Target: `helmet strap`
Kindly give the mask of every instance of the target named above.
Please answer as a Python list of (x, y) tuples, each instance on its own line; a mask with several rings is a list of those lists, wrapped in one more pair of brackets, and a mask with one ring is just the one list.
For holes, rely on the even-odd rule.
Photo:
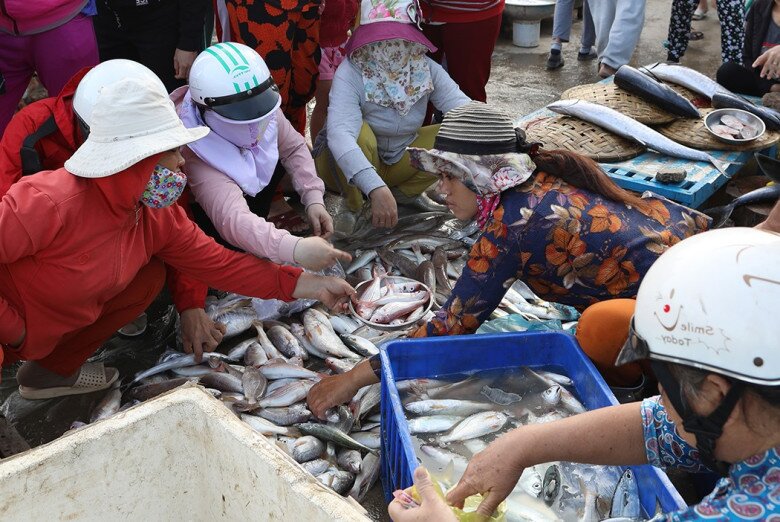
[(656, 376), (663, 387), (672, 405), (680, 415), (685, 430), (696, 437), (696, 444), (701, 460), (707, 467), (723, 476), (727, 475), (730, 464), (716, 459), (714, 453), (717, 440), (722, 435), (723, 427), (728, 419), (742, 394), (744, 387), (743, 383), (739, 381), (730, 381), (731, 386), (723, 400), (708, 416), (702, 416), (695, 413), (682, 392), (680, 384), (670, 371), (666, 363), (654, 360), (650, 360), (651, 366)]

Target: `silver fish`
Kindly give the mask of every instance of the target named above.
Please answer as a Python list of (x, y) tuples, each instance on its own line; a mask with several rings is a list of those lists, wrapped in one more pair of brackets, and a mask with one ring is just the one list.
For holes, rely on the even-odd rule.
[(468, 466), (468, 460), (464, 457), (456, 453), (431, 445), (424, 444), (420, 446), (421, 452), (428, 457), (438, 466), (443, 468), (447, 467), (451, 462), (453, 465), (455, 474), (461, 476)]
[(345, 273), (348, 275), (353, 273), (362, 267), (367, 265), (373, 261), (377, 256), (377, 252), (374, 250), (367, 250), (358, 254), (356, 253), (355, 257), (351, 264), (345, 269)]
[(381, 445), (380, 433), (377, 431), (366, 432), (363, 431), (359, 432), (353, 432), (351, 435), (352, 438), (359, 443), (371, 449), (376, 450), (380, 449)]
[(462, 400), (447, 399), (443, 400), (425, 400), (412, 402), (405, 405), (405, 408), (412, 413), (421, 414), (454, 415), (469, 415), (481, 411), (492, 410), (492, 406), (481, 402)]
[(315, 476), (319, 475), (323, 473), (329, 468), (331, 464), (327, 460), (321, 459), (316, 459), (311, 461), (301, 464), (304, 469), (311, 474)]
[(298, 380), (276, 389), (272, 392), (267, 392), (263, 399), (258, 402), (259, 406), (264, 408), (289, 406), (304, 399), (308, 393), (309, 389), (315, 384), (312, 380)]
[(639, 494), (637, 481), (631, 468), (626, 468), (617, 484), (612, 500), (610, 512), (610, 517), (618, 517), (637, 518), (641, 516), (641, 505), (639, 499)]
[(292, 453), (293, 459), (300, 463), (308, 462), (320, 456), (325, 450), (325, 444), (315, 437), (307, 435), (301, 437), (293, 444)]
[(199, 365), (194, 366), (190, 366), (171, 370), (172, 373), (180, 377), (199, 377), (219, 370), (207, 366)]
[(373, 452), (374, 450), (357, 441), (348, 435), (333, 427), (322, 424), (309, 422), (297, 425), (298, 429), (305, 434), (312, 435), (323, 440), (331, 441), (342, 447), (364, 451)]
[(559, 100), (548, 105), (547, 108), (557, 113), (576, 117), (602, 127), (618, 135), (641, 144), (665, 155), (710, 163), (723, 174), (727, 175), (726, 168), (728, 164), (718, 160), (708, 153), (690, 148), (673, 141), (647, 126), (611, 108), (582, 100)]
[(484, 441), (480, 439), (469, 439), (462, 442), (465, 447), (471, 452), (472, 456), (476, 455), (482, 451), (487, 448), (488, 444)]
[(90, 423), (92, 423), (110, 417), (120, 410), (122, 393), (119, 388), (112, 388), (105, 394), (95, 407), (92, 412), (90, 419)]
[(362, 461), (360, 452), (356, 450), (343, 448), (338, 451), (337, 458), (337, 464), (343, 469), (357, 475), (360, 473)]
[(396, 319), (403, 318), (407, 316), (420, 306), (427, 304), (431, 296), (427, 295), (425, 297), (416, 301), (404, 302), (386, 304), (377, 309), (371, 316), (370, 322), (378, 324), (387, 324)]
[(281, 426), (289, 426), (308, 421), (311, 417), (311, 413), (302, 402), (298, 404), (294, 404), (288, 407), (272, 408), (263, 408), (255, 410), (254, 414)]
[(253, 339), (253, 342), (248, 347), (244, 356), (244, 365), (258, 367), (268, 361), (268, 356), (260, 343)]
[[(195, 354), (180, 354), (176, 351), (175, 354), (149, 369), (137, 373), (132, 381), (128, 385), (134, 384), (144, 379), (166, 371), (196, 365)], [(203, 362), (220, 359), (223, 360), (227, 359), (226, 355), (219, 353), (203, 353)]]
[(360, 419), (372, 411), (375, 407), (379, 405), (381, 397), (381, 387), (379, 383), (367, 386), (366, 394), (364, 394), (360, 399), (355, 410), (355, 418)]
[(309, 353), (309, 355), (317, 357), (321, 359), (325, 359), (330, 356), (326, 353), (316, 348), (309, 340), (305, 332), (304, 326), (298, 323), (293, 323), (291, 326), (291, 332), (296, 338), (304, 349)]
[(302, 348), (297, 340), (289, 330), (280, 326), (272, 326), (267, 332), (268, 338), (281, 353), (287, 357), (299, 357), (305, 360), (309, 357), (308, 353)]
[(561, 393), (562, 389), (560, 385), (555, 384), (551, 386), (547, 389), (543, 391), (541, 395), (544, 402), (551, 406), (555, 406), (559, 404), (561, 399)]
[(241, 393), (243, 396), (243, 386), (241, 378), (225, 373), (219, 372), (215, 372), (200, 377), (199, 381), (203, 386), (220, 390), (224, 392), (228, 392)]
[(411, 434), (426, 433), (438, 433), (448, 431), (464, 419), (464, 416), (444, 415), (433, 415), (414, 418), (407, 421), (409, 428)]
[(349, 491), (353, 484), (355, 479), (354, 475), (346, 471), (331, 467), (323, 473), (317, 476), (317, 479), (325, 485), (329, 487), (339, 494), (344, 495)]
[(350, 491), (349, 495), (359, 502), (361, 502), (378, 478), (380, 471), (380, 460), (378, 456), (369, 452), (363, 459), (360, 465), (360, 470)]
[(331, 325), (334, 331), (339, 334), (351, 334), (361, 326), (351, 318), (345, 315), (330, 315), (328, 318)]
[(251, 299), (240, 299), (225, 307), (211, 308), (207, 307), (206, 313), (212, 321), (225, 325), (226, 329), (222, 339), (227, 339), (235, 336), (251, 328), (252, 324), (257, 318)]
[(288, 427), (279, 426), (263, 418), (243, 413), (240, 418), (253, 429), (258, 432), (264, 435), (276, 435), (295, 436), (299, 433), (296, 429)]
[(348, 359), (346, 360), (333, 357), (327, 357), (325, 360), (325, 365), (335, 373), (340, 374), (345, 373), (351, 370), (357, 364), (357, 360), (353, 359)]
[(291, 363), (283, 361), (270, 361), (257, 369), (266, 377), (273, 380), (277, 379), (288, 378), (315, 379), (320, 379), (320, 374)]
[(370, 341), (364, 338), (358, 336), (347, 334), (342, 334), (341, 337), (342, 341), (352, 350), (363, 357), (371, 357), (379, 354), (379, 349)]
[(549, 384), (556, 383), (565, 386), (573, 386), (573, 381), (569, 377), (556, 373), (548, 371), (539, 371), (535, 372), (543, 378), (553, 381)]
[(694, 92), (705, 96), (710, 99), (718, 92), (724, 92), (727, 90), (715, 81), (703, 74), (695, 70), (677, 64), (657, 63), (640, 68), (641, 71), (654, 77), (657, 79), (683, 86)]
[(525, 492), (535, 498), (539, 497), (542, 491), (543, 481), (542, 477), (534, 466), (525, 468), (519, 479), (518, 484)]
[(264, 323), (256, 320), (253, 325), (257, 333), (257, 341), (261, 346), (265, 352), (268, 359), (283, 358), (283, 354), (278, 350), (268, 337), (264, 329)]
[(505, 406), (519, 401), (523, 398), (521, 396), (513, 393), (506, 392), (498, 388), (492, 388), (486, 385), (484, 385), (481, 390), (481, 394), (486, 397), (492, 402), (496, 404)]
[(270, 394), (276, 390), (291, 383), (299, 381), (301, 379), (293, 378), (284, 378), (286, 379), (270, 380), (265, 394)]
[(317, 350), (332, 356), (344, 358), (357, 358), (360, 356), (349, 350), (331, 328), (329, 323), (325, 324), (309, 309), (302, 314), (306, 337)]
[(508, 418), (504, 413), (491, 411), (477, 413), (472, 415), (461, 422), (449, 433), (443, 436), (439, 439), (442, 443), (446, 443), (477, 438), (500, 430), (506, 423)]
[(129, 390), (128, 394), (129, 398), (141, 401), (144, 401), (152, 398), (176, 388), (190, 381), (190, 378), (183, 377), (164, 381), (140, 385)]
[(268, 380), (258, 369), (250, 366), (246, 368), (242, 376), (242, 384), (244, 394), (248, 401), (255, 402), (263, 397), (268, 385)]

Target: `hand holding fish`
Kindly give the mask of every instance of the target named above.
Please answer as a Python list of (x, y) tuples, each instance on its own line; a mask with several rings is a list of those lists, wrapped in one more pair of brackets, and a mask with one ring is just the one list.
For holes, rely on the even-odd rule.
[(372, 225), (376, 228), (392, 228), (398, 223), (398, 217), (397, 204), (391, 191), (386, 185), (375, 189), (370, 193), (372, 217)]
[(780, 79), (780, 47), (773, 47), (758, 57), (752, 65), (752, 68), (756, 68), (761, 67), (760, 77), (768, 79)]
[(294, 249), (293, 257), (296, 263), (309, 270), (319, 271), (332, 266), (339, 260), (350, 262), (352, 258), (350, 254), (335, 248), (327, 241), (321, 237), (309, 237), (298, 240)]
[(499, 437), (484, 450), (472, 457), (463, 475), (455, 488), (451, 490), (447, 496), (447, 501), (454, 506), (463, 507), (465, 499), (478, 493), (483, 495), (484, 499), (476, 511), (483, 516), (490, 517), (498, 506), (514, 489), (525, 467), (521, 461), (517, 435), (522, 430), (515, 430)]
[(332, 218), (323, 204), (317, 203), (309, 205), (306, 209), (306, 214), (312, 229), (314, 235), (324, 238), (330, 237), (334, 231)]
[(309, 408), (313, 415), (321, 419), (325, 418), (326, 411), (335, 406), (343, 404), (351, 400), (362, 387), (378, 382), (369, 362), (363, 361), (346, 373), (325, 377), (311, 388), (307, 397)]
[(304, 272), (300, 275), (293, 293), (293, 297), (297, 299), (317, 299), (334, 311), (339, 312), (343, 312), (347, 310), (349, 300), (355, 293), (355, 289), (344, 280), (336, 277), (324, 276)]
[(421, 501), (419, 505), (414, 501), (408, 502), (408, 494), (401, 492), (388, 507), (388, 513), (394, 522), (458, 521), (456, 516), (435, 490), (429, 474), (425, 468), (419, 466), (414, 473), (414, 482)]
[(224, 334), (226, 330), (225, 325), (212, 321), (203, 308), (192, 308), (181, 312), (180, 317), (181, 331), (183, 347), (185, 353), (195, 353), (195, 363), (200, 363), (204, 352), (213, 352), (222, 340)]

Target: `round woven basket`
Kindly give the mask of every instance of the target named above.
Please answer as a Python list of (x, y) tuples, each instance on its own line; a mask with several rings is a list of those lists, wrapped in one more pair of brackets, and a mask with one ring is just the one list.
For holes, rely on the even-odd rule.
[[(597, 83), (577, 86), (567, 90), (562, 94), (561, 99), (579, 99), (599, 104), (613, 109), (646, 125), (662, 125), (675, 121), (678, 117), (644, 100), (636, 95), (621, 89), (613, 83)], [(670, 85), (674, 90), (690, 100), (694, 98), (695, 94), (682, 87)]]
[(655, 129), (665, 136), (683, 145), (702, 150), (750, 151), (762, 150), (777, 144), (780, 139), (780, 132), (766, 130), (764, 134), (752, 142), (740, 145), (729, 144), (719, 140), (706, 129), (704, 122), (707, 114), (715, 109), (705, 108), (700, 110), (702, 118), (697, 120), (693, 119), (680, 119), (666, 125), (658, 127)]
[(546, 149), (561, 149), (585, 155), (599, 162), (618, 162), (634, 158), (644, 152), (645, 148), (641, 145), (611, 133), (595, 125), (576, 118), (565, 116), (555, 116), (535, 119), (525, 123), (524, 128), (529, 141), (541, 142)]

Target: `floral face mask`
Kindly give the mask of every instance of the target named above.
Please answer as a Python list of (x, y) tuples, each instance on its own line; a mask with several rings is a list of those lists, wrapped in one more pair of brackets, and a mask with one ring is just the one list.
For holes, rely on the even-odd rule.
[(141, 202), (148, 207), (153, 208), (162, 208), (167, 207), (174, 203), (181, 195), (185, 187), (187, 179), (185, 174), (179, 172), (175, 172), (158, 164), (156, 165), (153, 173), (141, 197)]

